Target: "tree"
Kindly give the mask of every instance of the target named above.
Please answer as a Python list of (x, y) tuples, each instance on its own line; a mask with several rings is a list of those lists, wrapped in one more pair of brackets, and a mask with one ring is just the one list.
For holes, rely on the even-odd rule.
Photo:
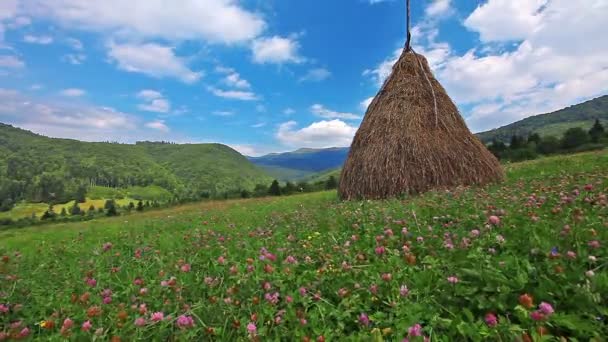
[(524, 138), (520, 136), (516, 135), (513, 135), (511, 138), (509, 146), (510, 149), (517, 149), (523, 147), (524, 147), (525, 143)]
[(553, 154), (558, 152), (560, 148), (560, 140), (553, 136), (546, 136), (541, 139), (541, 140), (537, 145), (535, 150), (539, 153), (544, 155), (548, 155)]
[(566, 131), (563, 136), (562, 141), (562, 147), (565, 149), (572, 149), (587, 143), (591, 140), (589, 134), (579, 127), (574, 127), (576, 128), (571, 128)]
[(14, 207), (14, 203), (12, 199), (10, 198), (6, 198), (0, 202), (0, 212), (5, 212), (9, 211)]
[(70, 209), (70, 215), (74, 216), (79, 215), (81, 215), (81, 210), (78, 204), (78, 202), (75, 202), (73, 206)]
[(598, 143), (605, 133), (605, 130), (603, 126), (600, 122), (599, 119), (596, 119), (594, 124), (591, 128), (588, 133), (593, 143)]
[(311, 191), (311, 185), (304, 181), (300, 181), (296, 186), (298, 190), (298, 191), (303, 192), (307, 192)]
[(140, 200), (139, 199), (136, 209), (138, 212), (142, 212), (144, 210), (144, 206), (142, 201)]
[(118, 216), (118, 214), (115, 202), (112, 199), (109, 204), (106, 208), (106, 215), (109, 216)]
[(242, 189), (240, 196), (241, 194), (241, 198), (250, 198), (251, 196), (251, 192), (245, 189), (243, 191)]
[(85, 203), (86, 201), (86, 196), (87, 190), (86, 186), (82, 185), (80, 185), (77, 189), (76, 191), (75, 198), (76, 203)]
[(537, 145), (540, 143), (541, 139), (540, 135), (537, 133), (531, 133), (533, 134), (529, 135), (527, 140), (528, 144), (533, 143), (534, 143)]
[(129, 202), (128, 208), (127, 206), (129, 212), (131, 212), (135, 207), (134, 203), (133, 202)]
[(274, 180), (271, 185), (268, 191), (268, 194), (272, 196), (280, 196), (281, 194), (281, 189), (279, 184), (277, 180)]
[(67, 215), (67, 211), (64, 206), (63, 208), (62, 206), (62, 209), (60, 213), (61, 218), (62, 217), (66, 217)]
[(267, 195), (269, 190), (267, 186), (263, 184), (257, 184), (255, 187), (254, 192), (254, 196), (257, 197), (261, 197)]
[(49, 205), (49, 207), (44, 213), (41, 217), (41, 220), (50, 220), (55, 219), (57, 215), (54, 211), (53, 205)]
[(282, 193), (286, 195), (290, 195), (294, 193), (297, 189), (295, 185), (292, 183), (288, 181), (283, 188)]
[(113, 199), (109, 199), (105, 201), (104, 208), (105, 209), (107, 210), (108, 209), (112, 206), (115, 206), (115, 203)]
[(325, 189), (328, 190), (336, 189), (338, 185), (338, 184), (335, 177), (332, 174), (327, 180), (325, 184)]
[(496, 157), (500, 159), (501, 159), (504, 153), (508, 148), (504, 142), (496, 139), (495, 138), (489, 146), (488, 145), (488, 150)]

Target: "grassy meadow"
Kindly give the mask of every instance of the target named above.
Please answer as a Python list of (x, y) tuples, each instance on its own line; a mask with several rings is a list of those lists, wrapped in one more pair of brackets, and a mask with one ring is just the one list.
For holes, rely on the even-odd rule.
[(608, 334), (608, 151), (601, 151), (505, 165), (507, 181), (481, 188), (460, 188), (387, 201), (339, 202), (334, 191), (283, 197), (196, 203), (121, 217), (0, 231), (0, 339), (91, 340), (133, 341), (200, 340), (406, 341), (515, 341), (604, 340)]

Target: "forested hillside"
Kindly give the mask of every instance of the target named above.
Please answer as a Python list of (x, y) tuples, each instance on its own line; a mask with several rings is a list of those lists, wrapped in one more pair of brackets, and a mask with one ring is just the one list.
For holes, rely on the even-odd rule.
[(0, 124), (0, 197), (3, 201), (62, 202), (72, 199), (86, 191), (91, 186), (121, 188), (156, 185), (168, 190), (178, 198), (201, 198), (229, 191), (254, 188), (257, 183), (268, 184), (271, 180), (266, 174), (233, 149), (219, 144), (202, 144), (182, 145), (144, 142), (135, 144), (99, 143), (92, 143), (73, 140), (48, 138), (4, 124)]
[(513, 135), (526, 137), (532, 133), (537, 133), (542, 136), (552, 136), (559, 137), (570, 128), (579, 127), (585, 130), (589, 130), (597, 118), (602, 122), (608, 121), (608, 94), (601, 97), (562, 109), (551, 113), (536, 115), (499, 128), (476, 134), (485, 144), (495, 140), (508, 143)]

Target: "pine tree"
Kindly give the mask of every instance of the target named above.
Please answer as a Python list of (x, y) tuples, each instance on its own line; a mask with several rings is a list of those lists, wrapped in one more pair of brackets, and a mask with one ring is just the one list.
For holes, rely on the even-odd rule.
[(566, 131), (563, 136), (562, 141), (562, 147), (565, 149), (571, 149), (580, 146), (589, 142), (590, 138), (589, 134), (579, 127), (574, 127), (576, 128), (571, 128)]
[(70, 215), (74, 216), (79, 215), (81, 214), (81, 210), (77, 202), (75, 202), (73, 206), (70, 209)]
[(86, 186), (82, 185), (80, 185), (77, 190), (75, 195), (75, 199), (76, 203), (85, 203), (86, 201), (86, 194), (87, 190)]
[(118, 216), (118, 214), (116, 206), (114, 201), (111, 201), (111, 202), (107, 209), (106, 215), (109, 216)]
[(281, 189), (279, 184), (277, 180), (274, 180), (271, 185), (268, 191), (268, 194), (272, 196), (280, 196), (281, 194)]
[(596, 119), (594, 124), (588, 133), (590, 135), (592, 143), (598, 143), (605, 133), (605, 130), (603, 126), (600, 122), (599, 119)]
[(328, 190), (336, 189), (338, 184), (335, 177), (332, 174), (328, 179), (325, 184), (325, 189)]
[(128, 206), (127, 208), (130, 213), (135, 207), (134, 203), (133, 202), (129, 202)]
[(60, 216), (65, 217), (67, 216), (67, 212), (65, 208), (66, 207), (62, 207), (62, 209), (60, 213)]
[(142, 201), (140, 200), (139, 199), (136, 209), (138, 212), (142, 212), (144, 210), (144, 206)]

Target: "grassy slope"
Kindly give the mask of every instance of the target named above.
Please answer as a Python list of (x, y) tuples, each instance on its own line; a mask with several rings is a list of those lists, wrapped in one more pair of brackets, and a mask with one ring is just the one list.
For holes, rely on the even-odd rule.
[[(158, 286), (160, 281), (176, 275), (181, 291), (178, 296), (190, 304), (197, 323), (193, 331), (177, 332), (184, 340), (205, 334), (203, 327), (215, 327), (218, 340), (246, 340), (245, 325), (254, 311), (259, 317), (258, 332), (264, 341), (290, 337), (294, 340), (323, 334), (327, 340), (337, 340), (346, 333), (355, 340), (372, 340), (372, 327), (391, 328), (385, 339), (401, 340), (408, 327), (420, 321), (434, 340), (517, 340), (524, 330), (532, 334), (538, 324), (531, 321), (526, 310), (517, 307), (519, 294), (530, 293), (537, 304), (544, 300), (553, 304), (555, 311), (545, 325), (549, 332), (582, 340), (606, 337), (606, 325), (594, 317), (608, 314), (604, 305), (608, 291), (605, 247), (594, 250), (587, 246), (588, 240), (599, 240), (604, 247), (608, 238), (605, 206), (584, 203), (585, 192), (571, 204), (561, 204), (563, 195), (587, 183), (595, 184), (594, 195), (608, 190), (608, 155), (607, 151), (564, 156), (506, 165), (507, 181), (486, 187), (432, 192), (410, 199), (340, 203), (334, 191), (288, 197), (192, 204), (137, 215), (0, 232), (0, 254), (18, 249), (22, 254), (17, 267), (9, 270), (19, 277), (19, 289), (6, 301), (26, 303), (18, 317), (31, 325), (59, 308), (79, 323), (84, 322), (86, 306), (69, 303), (70, 293), (90, 291), (93, 304), (98, 302), (101, 289), (112, 286), (114, 303), (128, 302), (134, 295), (133, 277), (142, 276), (150, 293), (140, 300), (148, 302), (150, 310), (180, 315), (179, 304), (162, 305), (160, 298), (178, 299), (172, 291)], [(137, 331), (131, 323), (138, 315), (129, 309), (128, 325), (116, 330), (116, 304), (105, 306), (103, 317), (93, 319), (95, 327), (102, 325), (127, 340), (157, 338), (164, 341), (175, 332), (169, 322)], [(274, 318), (278, 308), (266, 303), (259, 284), (269, 280), (282, 294), (294, 296), (293, 305), (278, 304), (287, 311), (282, 325), (270, 326), (260, 323)], [(472, 240), (472, 248), (449, 250), (442, 246), (444, 231), (464, 238), (475, 228), (481, 229), (481, 238)], [(262, 246), (278, 254), (274, 273), (265, 273), (258, 258)], [(400, 235), (403, 225), (414, 235), (407, 237), (418, 264), (408, 265), (400, 251), (405, 238)], [(488, 208), (504, 209), (501, 226), (494, 229), (484, 228)], [(387, 255), (380, 257), (374, 255), (375, 239), (390, 226), (396, 237), (386, 235)], [(547, 253), (557, 246), (562, 253), (572, 248), (579, 257), (573, 260), (547, 258)], [(299, 286), (306, 286), (323, 295), (319, 302), (298, 295)], [(243, 301), (241, 306), (225, 305), (222, 300), (233, 286), (239, 289), (233, 297)], [(483, 320), (488, 311), (499, 315), (500, 326), (488, 329)], [(98, 280), (98, 289), (87, 288), (81, 280), (90, 269)], [(298, 325), (294, 308), (304, 307), (309, 326)], [(192, 273), (179, 273), (176, 264), (180, 258), (192, 264)], [(356, 323), (361, 312), (367, 312), (374, 323), (370, 328)], [(221, 284), (215, 288), (203, 285), (202, 278), (220, 276)], [(149, 246), (152, 250), (141, 259), (132, 258), (133, 250)], [(527, 206), (533, 193), (547, 201), (543, 206)], [(246, 258), (253, 258), (256, 269), (251, 275), (245, 275)], [(110, 253), (100, 254), (100, 245), (109, 241), (115, 245)], [(399, 298), (399, 284), (408, 284), (409, 298)], [(293, 253), (300, 262), (290, 266), (281, 261)], [(559, 234), (565, 223), (572, 226), (572, 235), (564, 237)], [(381, 282), (380, 275), (389, 271), (394, 275), (391, 283)], [(368, 286), (379, 283), (378, 295), (369, 295)], [(594, 279), (585, 278), (584, 271), (596, 266)], [(445, 280), (452, 274), (461, 280), (455, 287)], [(223, 267), (214, 260), (224, 254), (229, 262)], [(343, 260), (354, 266), (350, 272), (340, 270)], [(237, 265), (239, 276), (229, 275), (228, 267)], [(335, 294), (343, 287), (350, 292), (344, 299)], [(593, 253), (599, 262), (590, 266), (586, 258)], [(119, 273), (109, 274), (109, 267), (121, 265)], [(236, 318), (243, 324), (237, 330), (230, 328)], [(259, 305), (251, 304), (254, 296), (262, 297)], [(293, 273), (282, 273), (283, 267), (293, 267)], [(88, 336), (74, 329), (75, 338)], [(496, 242), (498, 235), (505, 237), (503, 245)], [(424, 236), (424, 243), (416, 243), (416, 236)], [(312, 256), (312, 263), (304, 263), (305, 256)], [(555, 271), (556, 265), (563, 267), (562, 274)], [(356, 242), (350, 238), (353, 233), (360, 237)], [(487, 253), (489, 247), (496, 249), (496, 254)], [(564, 210), (552, 214), (556, 206)], [(39, 337), (52, 336), (49, 331)]]
[(493, 140), (494, 138), (508, 142), (511, 136), (515, 134), (525, 136), (533, 132), (537, 132), (541, 135), (548, 135), (561, 136), (566, 129), (573, 127), (577, 127), (590, 128), (595, 119), (600, 119), (605, 125), (608, 120), (608, 94), (601, 97), (576, 105), (565, 108), (555, 112), (533, 116), (499, 128), (485, 132), (476, 134), (481, 140), (487, 143)]
[[(182, 225), (199, 220), (201, 216), (208, 218), (213, 217), (225, 227), (230, 223), (245, 225), (252, 227), (264, 223), (272, 213), (292, 211), (301, 205), (319, 211), (315, 216), (321, 217), (327, 214), (327, 205), (339, 202), (334, 191), (297, 195), (287, 197), (221, 201), (195, 203), (133, 215), (126, 222), (124, 217), (104, 218), (89, 222), (77, 222), (18, 229), (0, 232), (0, 239), (7, 244), (25, 243), (35, 245), (39, 240), (59, 235), (60, 239), (64, 238), (61, 233), (69, 234), (84, 229), (95, 231), (98, 237), (111, 236), (119, 231), (133, 229), (144, 229), (149, 225)], [(582, 153), (574, 155), (550, 157), (506, 165), (507, 181), (502, 185), (513, 186), (523, 181), (546, 180), (561, 176), (602, 171), (608, 172), (608, 151)], [(422, 210), (427, 198), (435, 197), (436, 193), (432, 192), (409, 201), (409, 205)], [(498, 189), (501, 185), (492, 185), (489, 190)], [(397, 199), (385, 203), (398, 204)], [(14, 241), (6, 238), (13, 235)]]

